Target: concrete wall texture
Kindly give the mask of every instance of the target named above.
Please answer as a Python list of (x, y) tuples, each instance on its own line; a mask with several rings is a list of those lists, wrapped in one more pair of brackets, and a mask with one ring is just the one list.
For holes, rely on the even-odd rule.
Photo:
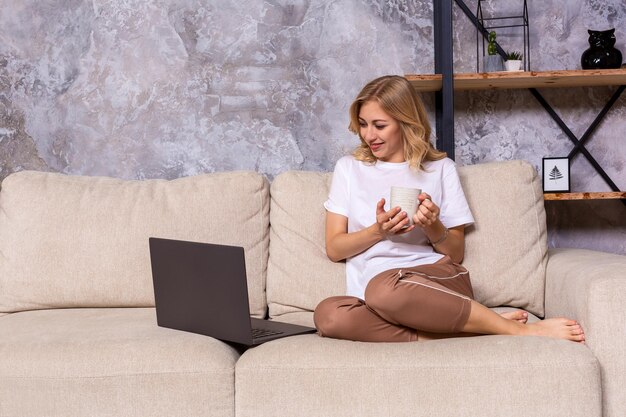
[[(336, 160), (357, 145), (356, 137), (347, 131), (349, 104), (365, 82), (384, 74), (432, 73), (434, 68), (432, 0), (387, 0), (0, 0), (0, 179), (17, 170), (31, 169), (134, 179), (179, 177), (206, 172), (242, 169), (257, 170), (270, 178), (289, 169), (331, 171)], [(540, 171), (542, 156), (567, 156), (573, 145), (527, 90), (460, 92), (455, 95), (456, 162), (462, 165), (498, 160), (525, 159)], [(529, 0), (531, 70), (580, 69), (580, 54), (588, 47), (586, 30), (616, 28), (617, 46), (626, 54), (626, 3), (620, 0)], [(604, 201), (547, 202), (551, 247), (580, 247), (626, 254), (626, 206), (618, 200)], [(626, 189), (626, 99), (621, 97), (586, 146), (621, 189)], [(599, 88), (547, 89), (541, 91), (576, 135), (580, 137), (615, 89)], [(454, 5), (454, 60), (456, 72), (476, 72), (476, 31), (460, 9)], [(607, 186), (581, 154), (572, 163), (572, 191), (609, 191)], [(520, 14), (523, 0), (483, 1), (484, 17)], [(521, 31), (501, 30), (498, 38), (504, 49), (522, 49)], [(423, 95), (434, 123), (433, 94)], [(466, 0), (473, 11), (478, 0)]]

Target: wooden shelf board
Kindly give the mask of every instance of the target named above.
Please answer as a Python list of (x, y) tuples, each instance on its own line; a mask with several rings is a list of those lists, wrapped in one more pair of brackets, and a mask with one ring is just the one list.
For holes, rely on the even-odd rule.
[(408, 74), (404, 76), (411, 84), (416, 91), (421, 92), (434, 92), (442, 90), (442, 74)]
[(626, 192), (585, 192), (581, 193), (544, 193), (544, 200), (555, 200), (559, 201), (566, 200), (586, 200), (609, 199), (626, 199)]
[[(454, 90), (520, 89), (531, 88), (600, 86), (617, 85), (626, 85), (626, 69), (612, 69), (610, 70), (581, 70), (510, 72), (474, 73), (459, 73), (454, 75)], [(409, 74), (404, 75), (418, 92), (432, 92), (442, 90), (442, 78), (441, 74)]]

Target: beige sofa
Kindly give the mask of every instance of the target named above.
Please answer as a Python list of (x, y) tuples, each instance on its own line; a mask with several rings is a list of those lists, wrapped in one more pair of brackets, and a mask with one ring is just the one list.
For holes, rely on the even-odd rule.
[(587, 345), (539, 337), (484, 336), (399, 344), (375, 344), (326, 339), (313, 334), (278, 340), (244, 351), (205, 336), (161, 328), (156, 325), (148, 250), (148, 236), (241, 245), (245, 247), (252, 315), (312, 325), (312, 310), (322, 298), (344, 292), (344, 264), (330, 262), (324, 254), (324, 202), (332, 174), (309, 172), (289, 172), (278, 176), (270, 185), (260, 174), (245, 172), (209, 174), (173, 180), (126, 181), (23, 171), (5, 178), (0, 195), (0, 417), (35, 416), (593, 416), (622, 416), (626, 409), (626, 316), (620, 299), (626, 294), (626, 257), (583, 250), (548, 250), (541, 188), (533, 167), (517, 161), (462, 167), (459, 171), (477, 223), (467, 231), (466, 265), (471, 272), (477, 298), (490, 307), (507, 306), (523, 308), (538, 316), (567, 316), (579, 320), (585, 328)]

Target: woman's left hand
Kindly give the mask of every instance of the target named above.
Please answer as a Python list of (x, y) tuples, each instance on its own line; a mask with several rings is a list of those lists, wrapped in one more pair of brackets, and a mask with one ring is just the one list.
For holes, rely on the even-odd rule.
[(438, 221), (440, 212), (439, 208), (436, 204), (432, 202), (430, 195), (426, 193), (422, 193), (417, 197), (420, 203), (416, 213), (413, 217), (413, 221), (415, 225), (424, 228), (428, 227), (434, 224)]

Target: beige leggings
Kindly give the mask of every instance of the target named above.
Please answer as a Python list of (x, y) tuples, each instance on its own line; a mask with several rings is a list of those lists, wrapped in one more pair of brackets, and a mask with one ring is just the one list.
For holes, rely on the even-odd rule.
[(474, 298), (468, 271), (460, 265), (452, 263), (450, 258), (446, 256), (436, 263), (408, 268), (392, 269), (375, 276), (368, 284), (365, 293), (365, 300), (349, 296), (338, 296), (325, 299), (315, 308), (314, 319), (315, 325), (321, 336), (358, 341), (375, 342), (397, 342), (418, 340), (418, 333), (453, 336), (459, 333), (467, 321), (470, 313), (470, 301)]

